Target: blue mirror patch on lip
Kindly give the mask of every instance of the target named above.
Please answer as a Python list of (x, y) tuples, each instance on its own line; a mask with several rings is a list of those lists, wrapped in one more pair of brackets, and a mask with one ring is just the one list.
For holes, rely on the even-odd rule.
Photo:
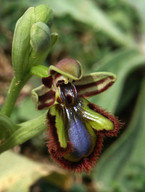
[(70, 123), (68, 133), (69, 139), (72, 145), (73, 149), (74, 149), (73, 154), (75, 157), (80, 158), (84, 156), (88, 155), (89, 151), (90, 152), (92, 145), (92, 143), (90, 135), (85, 125), (77, 115), (75, 115), (70, 121)]

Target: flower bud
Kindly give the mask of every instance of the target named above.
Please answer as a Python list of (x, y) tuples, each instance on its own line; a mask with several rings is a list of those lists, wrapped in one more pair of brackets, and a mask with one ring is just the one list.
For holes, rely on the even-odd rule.
[[(33, 7), (29, 8), (17, 22), (14, 33), (14, 35), (12, 47), (12, 62), (15, 72), (15, 77), (19, 79), (23, 79), (24, 75), (30, 71), (31, 67), (35, 64), (35, 65), (43, 63), (48, 53), (48, 49), (50, 44), (51, 36), (49, 28), (50, 24), (51, 25), (53, 17), (52, 15), (52, 11), (49, 7), (44, 5), (39, 5), (41, 6)], [(41, 54), (39, 53), (40, 51), (41, 49)], [(41, 61), (41, 63), (38, 62)]]
[(30, 43), (35, 53), (36, 52), (42, 52), (46, 50), (49, 46), (50, 42), (50, 31), (49, 27), (45, 24), (41, 22), (38, 22), (34, 24), (31, 29), (30, 36)]
[(32, 27), (30, 33), (30, 44), (32, 48), (31, 53), (31, 55), (29, 57), (29, 66), (39, 65), (42, 64), (46, 57), (48, 53), (50, 45), (51, 37), (50, 29), (49, 28), (46, 24), (41, 22), (36, 22)]

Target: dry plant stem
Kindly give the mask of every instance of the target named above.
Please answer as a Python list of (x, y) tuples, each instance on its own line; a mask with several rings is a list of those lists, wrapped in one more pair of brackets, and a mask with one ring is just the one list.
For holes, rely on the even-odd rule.
[(9, 89), (8, 92), (5, 102), (2, 109), (2, 113), (8, 116), (10, 116), (14, 106), (21, 90), (30, 77), (29, 73), (23, 80), (19, 80), (14, 76), (13, 78)]

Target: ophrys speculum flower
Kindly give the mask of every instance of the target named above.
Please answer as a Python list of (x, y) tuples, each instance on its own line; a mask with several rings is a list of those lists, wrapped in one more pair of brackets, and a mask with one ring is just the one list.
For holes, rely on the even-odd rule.
[(63, 59), (54, 66), (49, 66), (49, 73), (47, 77), (42, 78), (42, 86), (33, 90), (33, 94), (37, 102), (37, 106), (39, 110), (44, 109), (49, 109), (47, 115), (48, 135), (48, 139), (47, 143), (49, 152), (55, 161), (56, 161), (63, 167), (74, 171), (81, 172), (83, 171), (88, 172), (93, 165), (96, 161), (101, 150), (104, 136), (116, 136), (121, 125), (117, 118), (85, 99), (85, 98), (101, 93), (107, 89), (115, 82), (116, 78), (114, 74), (106, 72), (100, 72), (92, 73), (83, 77), (81, 73), (81, 68), (80, 63), (73, 59)]

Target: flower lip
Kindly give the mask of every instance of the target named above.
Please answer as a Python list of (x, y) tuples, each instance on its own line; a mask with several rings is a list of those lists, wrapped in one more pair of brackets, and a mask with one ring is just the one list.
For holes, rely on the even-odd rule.
[[(83, 172), (84, 170), (87, 174), (90, 170), (95, 164), (101, 151), (103, 140), (103, 135), (99, 133), (97, 135), (97, 131), (95, 129), (94, 132), (97, 136), (97, 137), (93, 151), (85, 157), (77, 161), (72, 161), (70, 158), (72, 158), (72, 156), (70, 153), (71, 157), (65, 154), (68, 154), (69, 152), (72, 153), (72, 146), (70, 142), (67, 142), (67, 147), (63, 148), (60, 146), (60, 142), (61, 140), (59, 139), (60, 135), (58, 133), (57, 121), (57, 117), (50, 111), (52, 111), (51, 108), (49, 112), (48, 110), (47, 119), (47, 123), (49, 127), (48, 132), (48, 139), (47, 144), (49, 152), (54, 160), (60, 165), (64, 168), (70, 170), (68, 171), (73, 171), (79, 173)], [(69, 157), (69, 159), (67, 158)], [(75, 160), (74, 158), (73, 160)], [(59, 124), (60, 126), (60, 123)]]
[(70, 152), (68, 156), (64, 157), (67, 159), (69, 158), (69, 160), (73, 162), (81, 159), (86, 156), (87, 156), (91, 153), (93, 148), (94, 148), (93, 142), (90, 134), (82, 118), (76, 114), (76, 112), (72, 109), (74, 108), (69, 108), (71, 109), (66, 109), (66, 113), (68, 118), (68, 137), (73, 149), (74, 150)]

